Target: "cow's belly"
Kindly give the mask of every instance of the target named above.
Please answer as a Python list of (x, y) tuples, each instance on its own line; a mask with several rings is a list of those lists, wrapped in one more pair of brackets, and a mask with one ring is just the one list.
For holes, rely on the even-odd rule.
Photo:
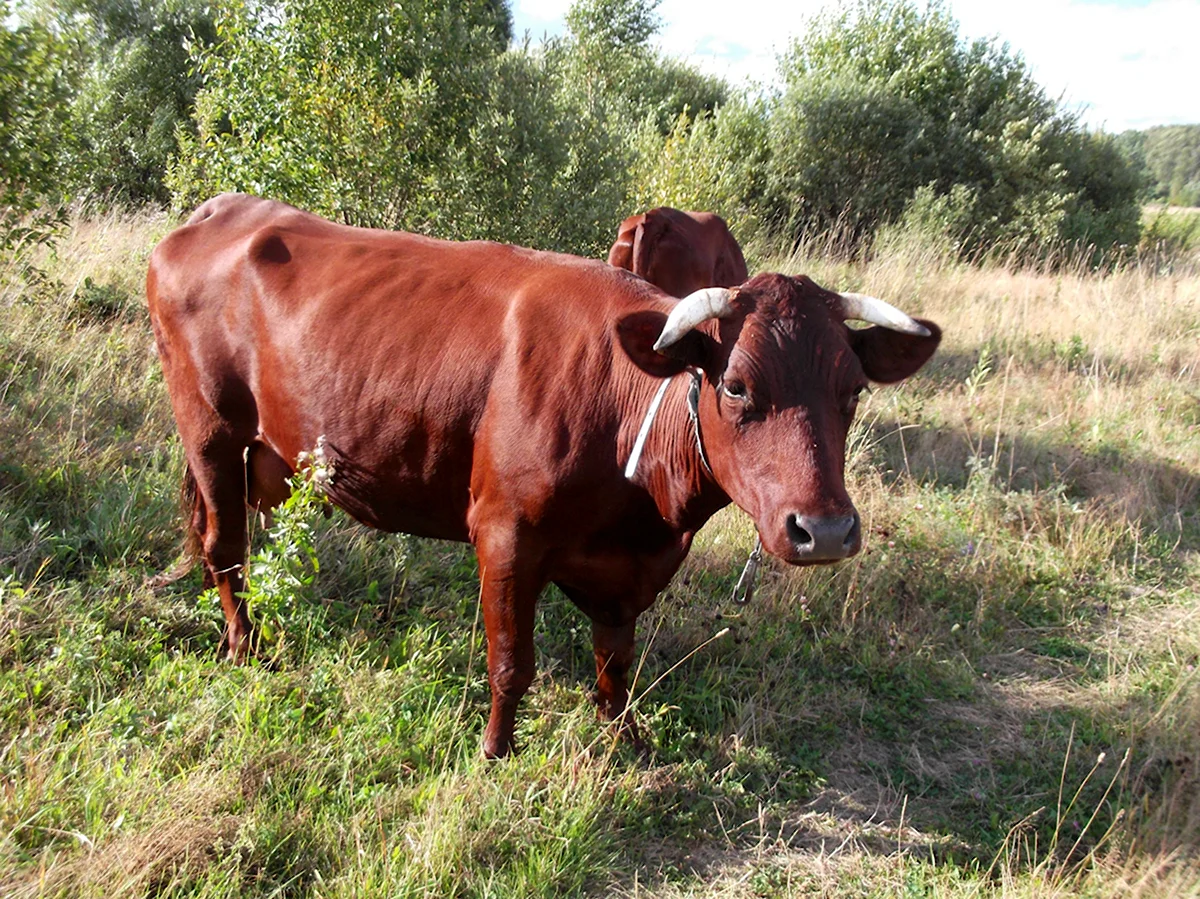
[(327, 491), (331, 501), (361, 523), (386, 532), (411, 534), (415, 536), (466, 542), (469, 538), (465, 522), (465, 512), (447, 491), (438, 490), (436, 485), (409, 486), (401, 490), (393, 489), (392, 485), (379, 485), (378, 489), (369, 489), (365, 493), (336, 487)]
[(466, 521), (470, 479), (469, 437), (447, 438), (440, 442), (423, 439), (417, 448), (411, 442), (397, 443), (384, 440), (366, 440), (335, 428), (318, 428), (319, 436), (266, 432), (263, 440), (280, 448), (279, 456), (293, 460), (309, 459), (324, 470), (321, 488), (331, 502), (362, 523), (380, 530), (448, 540), (467, 541), (469, 536)]

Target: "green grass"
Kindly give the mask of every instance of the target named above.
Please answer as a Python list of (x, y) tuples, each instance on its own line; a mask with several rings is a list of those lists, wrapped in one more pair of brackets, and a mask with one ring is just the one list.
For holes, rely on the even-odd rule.
[[(259, 614), (279, 620), (262, 662), (236, 669), (219, 660), (220, 614), (194, 574), (157, 595), (144, 585), (178, 554), (180, 454), (137, 286), (162, 220), (117, 217), (80, 224), (36, 275), (9, 269), (0, 299), (0, 693), (0, 892), (6, 896), (740, 896), (1196, 895), (1200, 809), (1200, 600), (1200, 391), (1196, 363), (1200, 282), (1160, 272), (1067, 278), (958, 267), (914, 270), (901, 259), (829, 273), (818, 259), (799, 262), (821, 282), (850, 278), (944, 324), (946, 347), (917, 379), (867, 398), (852, 443), (850, 479), (867, 538), (863, 554), (841, 566), (800, 571), (769, 561), (751, 606), (727, 601), (754, 538), (746, 516), (728, 509), (706, 527), (680, 574), (641, 621), (636, 710), (653, 750), (644, 760), (595, 720), (588, 698), (594, 676), (586, 621), (559, 592), (547, 590), (538, 609), (538, 677), (518, 720), (519, 756), (494, 764), (478, 757), (488, 700), (476, 572), (470, 547), (380, 534), (297, 505), (321, 566), (310, 582), (302, 551), (289, 569), (259, 532)], [(274, 585), (290, 570), (295, 601), (282, 602)]]

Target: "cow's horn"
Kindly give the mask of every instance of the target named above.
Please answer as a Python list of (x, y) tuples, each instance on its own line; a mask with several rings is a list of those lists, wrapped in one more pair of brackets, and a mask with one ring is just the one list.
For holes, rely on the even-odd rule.
[(735, 312), (731, 301), (734, 293), (725, 288), (716, 287), (698, 290), (681, 299), (670, 312), (660, 335), (654, 346), (655, 351), (660, 351), (675, 344), (688, 332), (703, 322), (712, 319), (728, 318)]
[(905, 313), (881, 299), (856, 293), (841, 293), (841, 310), (844, 318), (859, 320), (878, 325), (888, 329), (923, 337), (930, 336), (930, 331)]

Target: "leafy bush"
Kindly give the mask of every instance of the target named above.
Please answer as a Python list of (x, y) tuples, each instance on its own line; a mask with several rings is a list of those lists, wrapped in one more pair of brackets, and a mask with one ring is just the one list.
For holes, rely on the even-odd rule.
[(728, 88), (722, 80), (702, 73), (688, 64), (661, 55), (651, 47), (650, 40), (662, 24), (655, 12), (661, 0), (575, 0), (565, 18), (570, 32), (567, 79), (576, 83), (592, 98), (600, 98), (621, 108), (626, 123), (636, 125), (649, 118), (662, 135), (670, 131), (681, 113), (688, 112), (693, 116), (713, 110), (728, 98)]
[(585, 92), (564, 76), (568, 50), (553, 46), (549, 52), (536, 53), (523, 49), (506, 53), (494, 60), (467, 142), (455, 147), (429, 186), (441, 196), (437, 210), (421, 226), (441, 236), (486, 239), (594, 256), (604, 254), (613, 224), (625, 215), (625, 185), (630, 153), (620, 136), (623, 127), (610, 105), (589, 100)]
[(1075, 131), (1070, 135), (1065, 152), (1068, 161), (1066, 167), (1068, 188), (1071, 192), (1066, 216), (1061, 228), (1061, 236), (1067, 241), (1079, 245), (1095, 247), (1094, 261), (1105, 255), (1111, 256), (1137, 244), (1140, 233), (1141, 210), (1137, 199), (1145, 183), (1136, 168), (1128, 163), (1112, 137), (1101, 133)]
[[(288, 633), (308, 635), (322, 630), (323, 609), (316, 603), (315, 584), (320, 567), (314, 541), (313, 523), (327, 504), (321, 489), (329, 476), (324, 454), (323, 439), (313, 452), (303, 455), (309, 466), (300, 470), (290, 479), (291, 492), (288, 498), (273, 511), (274, 520), (265, 545), (248, 559), (245, 591), (242, 595), (254, 619), (261, 639), (272, 644)], [(214, 589), (211, 603), (219, 608)]]
[(144, 308), (140, 296), (131, 296), (129, 292), (120, 285), (112, 283), (101, 283), (88, 276), (74, 290), (68, 300), (66, 311), (69, 318), (82, 322), (97, 323), (132, 320), (135, 314)]
[(956, 185), (947, 193), (938, 194), (933, 185), (924, 185), (916, 190), (898, 221), (881, 226), (876, 234), (872, 249), (875, 254), (885, 258), (917, 255), (942, 262), (949, 262), (962, 257), (970, 234), (978, 198), (976, 193), (962, 185)]
[(716, 211), (728, 220), (732, 229), (744, 241), (758, 232), (761, 221), (762, 203), (766, 193), (766, 162), (770, 153), (765, 105), (760, 101), (737, 100), (694, 118), (684, 111), (664, 137), (651, 119), (644, 123), (634, 144), (637, 152), (630, 191), (630, 208), (639, 210), (664, 205), (680, 208)]
[(627, 155), (606, 104), (574, 87), (565, 74), (570, 53), (556, 44), (539, 54), (523, 49), (502, 54), (499, 36), (508, 34), (507, 8), (494, 2), (451, 3), (446, 0), (361, 0), (348, 4), (319, 0), (282, 0), (264, 5), (229, 7), (218, 22), (219, 42), (199, 57), (206, 84), (197, 99), (198, 137), (184, 137), (181, 157), (169, 179), (179, 205), (189, 206), (220, 190), (244, 190), (285, 200), (355, 225), (415, 230), (450, 238), (491, 238), (557, 249), (595, 250), (599, 233), (622, 215)]
[(1179, 211), (1163, 207), (1148, 214), (1139, 246), (1139, 253), (1159, 267), (1169, 268), (1180, 262), (1200, 263), (1200, 213)]
[(443, 192), (430, 190), (456, 150), (469, 142), (475, 98), (485, 93), (487, 65), (496, 54), (494, 8), (481, 0), (462, 4), (439, 0), (412, 0), (395, 4), (377, 0), (270, 0), (230, 4), (219, 13), (216, 45), (201, 52), (197, 63), (206, 81), (195, 102), (199, 134), (181, 141), (181, 157), (168, 179), (178, 202), (188, 206), (220, 190), (241, 189), (291, 202), (360, 226), (417, 227), (437, 217)]
[(353, 0), (272, 0), (226, 8), (217, 22), (219, 41), (198, 56), (206, 84), (196, 99), (197, 136), (183, 135), (181, 155), (169, 178), (178, 205), (187, 207), (220, 190), (245, 190), (281, 199), (352, 224), (413, 230), (456, 239), (486, 238), (593, 255), (604, 253), (614, 225), (626, 215), (633, 137), (642, 122), (665, 132), (682, 109), (711, 106), (724, 96), (724, 83), (657, 55), (647, 43), (656, 25), (652, 4), (641, 0), (580, 0), (569, 15), (570, 34), (539, 46), (500, 51), (511, 28), (505, 4), (491, 0), (451, 3), (446, 0)]
[(1040, 255), (1069, 243), (1107, 247), (1131, 243), (1136, 236), (1138, 177), (1110, 140), (1086, 132), (1042, 92), (1019, 57), (990, 41), (963, 42), (948, 11), (937, 1), (922, 10), (908, 0), (861, 0), (817, 19), (809, 33), (796, 42), (781, 63), (784, 88), (772, 113), (772, 155), (769, 165), (775, 223), (794, 242), (802, 231), (838, 229), (858, 248), (881, 225), (898, 220), (918, 189), (926, 186), (933, 196), (954, 196), (953, 205), (970, 216), (957, 215), (955, 242), (968, 254)]
[(74, 73), (70, 44), (39, 23), (14, 22), (8, 0), (0, 0), (0, 121), (4, 122), (0, 132), (0, 253), (48, 240), (65, 218), (61, 209), (62, 147), (70, 132), (68, 101), (73, 89)]
[(796, 79), (780, 99), (770, 119), (769, 191), (774, 203), (774, 224), (789, 240), (796, 241), (807, 231), (838, 232), (854, 243), (873, 233), (880, 224), (897, 218), (915, 189), (933, 178), (933, 150), (926, 137), (922, 112), (914, 103), (880, 85), (851, 76), (815, 77)]
[(72, 180), (77, 192), (122, 203), (169, 202), (170, 196), (165, 180), (168, 164), (178, 149), (177, 132), (191, 130), (191, 110), (201, 79), (191, 66), (189, 46), (207, 47), (216, 38), (210, 8), (196, 0), (139, 0), (133, 3), (114, 3), (109, 0), (59, 0), (62, 15), (69, 17), (92, 53), (72, 109), (79, 139)]
[(1200, 124), (1153, 127), (1145, 131), (1126, 131), (1117, 139), (1120, 149), (1144, 178), (1147, 198), (1184, 206), (1200, 206)]

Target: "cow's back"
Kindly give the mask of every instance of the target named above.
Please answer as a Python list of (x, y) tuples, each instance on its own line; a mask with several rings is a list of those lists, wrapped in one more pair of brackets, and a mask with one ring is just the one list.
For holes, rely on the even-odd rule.
[[(607, 308), (599, 296), (622, 296), (621, 278), (603, 264), (484, 242), (451, 243), (398, 232), (384, 232), (337, 225), (285, 205), (242, 195), (224, 195), (207, 202), (154, 250), (148, 282), (151, 313), (181, 432), (190, 408), (218, 410), (222, 422), (265, 444), (290, 464), (323, 437), (335, 468), (331, 498), (361, 520), (376, 527), (450, 539), (468, 539), (466, 522), (479, 427), (491, 403), (529, 405), (530, 434), (552, 430), (563, 409), (562, 389), (548, 390), (544, 382), (571, 376), (570, 359), (559, 359), (548, 342), (565, 329), (573, 346), (587, 345), (580, 333), (603, 334), (596, 351), (605, 352)], [(628, 277), (625, 293), (641, 295), (640, 282)], [(504, 378), (500, 397), (492, 394), (497, 376)], [(512, 435), (492, 436), (508, 448)], [(536, 404), (543, 391), (551, 408)]]

